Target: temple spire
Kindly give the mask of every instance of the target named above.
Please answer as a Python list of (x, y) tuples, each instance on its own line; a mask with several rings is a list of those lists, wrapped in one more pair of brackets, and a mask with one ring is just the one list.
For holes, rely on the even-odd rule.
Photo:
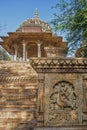
[(38, 18), (38, 10), (37, 7), (34, 14), (34, 18)]

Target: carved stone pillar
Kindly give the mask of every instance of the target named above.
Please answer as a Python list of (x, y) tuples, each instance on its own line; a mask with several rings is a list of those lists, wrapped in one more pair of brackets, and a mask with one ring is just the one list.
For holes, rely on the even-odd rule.
[(27, 49), (26, 51), (26, 62), (27, 60)]
[(37, 44), (38, 48), (38, 58), (41, 57), (41, 44)]
[(23, 44), (23, 61), (27, 60), (26, 59), (26, 44)]
[(36, 43), (37, 43), (38, 51), (38, 58), (42, 57), (41, 56), (41, 46), (42, 42), (38, 40)]
[(17, 61), (18, 49), (18, 47), (16, 43), (14, 46), (15, 55), (14, 53), (14, 61)]
[(23, 61), (26, 61), (26, 46), (27, 44), (25, 40), (22, 41), (23, 49)]
[(29, 61), (29, 54), (30, 46), (31, 45), (27, 44), (26, 51), (26, 61)]
[(43, 117), (44, 113), (44, 74), (39, 74), (38, 77), (39, 82), (38, 95), (38, 111), (39, 109), (38, 114), (39, 114), (38, 117), (38, 124), (36, 125), (40, 126), (43, 126), (44, 124), (44, 115)]

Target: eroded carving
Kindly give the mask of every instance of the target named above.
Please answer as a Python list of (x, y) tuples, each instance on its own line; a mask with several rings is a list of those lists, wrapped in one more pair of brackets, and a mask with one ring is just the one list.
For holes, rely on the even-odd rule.
[(76, 100), (77, 96), (75, 92), (74, 91), (74, 86), (73, 85), (63, 81), (64, 82), (60, 82), (53, 87), (53, 91), (50, 96), (50, 107), (53, 111), (53, 109), (56, 110), (56, 109), (61, 110), (67, 109), (70, 110), (75, 110), (77, 108), (76, 104)]
[(87, 113), (87, 79), (84, 79), (83, 82), (83, 87), (84, 99), (84, 106), (83, 111), (84, 109)]
[[(76, 88), (73, 84), (67, 81), (60, 81), (57, 83), (52, 87), (50, 88), (49, 86), (49, 95), (50, 96), (46, 95), (48, 97), (46, 97), (48, 105), (47, 103), (46, 105), (46, 109), (47, 111), (45, 116), (46, 122), (45, 120), (45, 125), (56, 126), (61, 125), (61, 123), (65, 125), (70, 124), (76, 124), (81, 123), (82, 119), (81, 118), (80, 111), (81, 113), (81, 107), (78, 106), (81, 106), (81, 90), (77, 85)], [(78, 94), (78, 90), (79, 91), (80, 97)]]

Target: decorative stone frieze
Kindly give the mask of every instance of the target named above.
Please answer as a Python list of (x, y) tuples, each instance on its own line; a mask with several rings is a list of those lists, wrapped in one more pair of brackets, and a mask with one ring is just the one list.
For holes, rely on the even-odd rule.
[(63, 72), (67, 73), (66, 72), (70, 73), (71, 72), (82, 73), (87, 72), (87, 58), (83, 59), (85, 58), (74, 58), (76, 59), (68, 58), (46, 58), (48, 59), (44, 58), (39, 59), (35, 58), (32, 58), (30, 61), (31, 65), (35, 68), (37, 72), (42, 72), (40, 73), (47, 72), (47, 73), (54, 72), (58, 72), (65, 73)]
[(20, 76), (12, 76), (8, 75), (8, 77), (2, 76), (0, 76), (0, 82), (25, 82), (25, 83), (27, 82), (31, 82), (32, 83), (36, 81), (37, 79), (32, 77), (28, 77)]

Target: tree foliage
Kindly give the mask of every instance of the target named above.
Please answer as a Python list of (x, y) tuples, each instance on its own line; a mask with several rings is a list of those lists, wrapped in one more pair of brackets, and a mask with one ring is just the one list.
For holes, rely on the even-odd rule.
[[(74, 49), (79, 44), (83, 43), (83, 41), (87, 41), (87, 0), (59, 0), (57, 4), (56, 4), (54, 8), (58, 11), (55, 12), (59, 12), (54, 14), (55, 15), (55, 19), (53, 19), (52, 23), (54, 27), (55, 31), (61, 30), (59, 31), (65, 32), (67, 41), (69, 42), (67, 43), (71, 43), (70, 44)], [(87, 42), (84, 42), (86, 43), (87, 43)]]
[[(0, 60), (11, 60), (10, 56), (7, 52), (3, 47), (2, 48), (0, 44)], [(7, 25), (1, 25), (0, 23), (0, 31), (1, 33), (3, 29), (4, 30), (6, 26)], [(0, 40), (1, 40), (1, 39), (0, 38)]]
[(4, 48), (0, 47), (0, 60), (11, 60), (10, 56), (9, 55)]

